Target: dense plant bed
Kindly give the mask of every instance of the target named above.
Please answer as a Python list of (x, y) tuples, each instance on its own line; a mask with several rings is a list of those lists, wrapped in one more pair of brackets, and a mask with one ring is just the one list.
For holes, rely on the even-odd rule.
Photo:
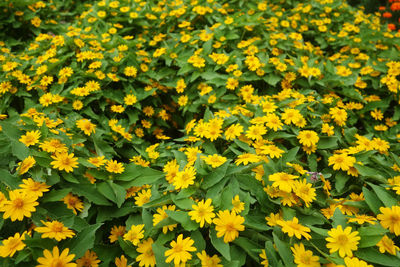
[(106, 1), (74, 2), (64, 22), (54, 24), (50, 31), (44, 27), (23, 23), (21, 32), (29, 32), (34, 37), (5, 36), (1, 44), (0, 101), (0, 215), (0, 264), (7, 266), (169, 266), (173, 265), (218, 266), (399, 266), (400, 205), (399, 82), (396, 77), (400, 74), (399, 34), (380, 24), (380, 18), (349, 6), (343, 1), (162, 1)]

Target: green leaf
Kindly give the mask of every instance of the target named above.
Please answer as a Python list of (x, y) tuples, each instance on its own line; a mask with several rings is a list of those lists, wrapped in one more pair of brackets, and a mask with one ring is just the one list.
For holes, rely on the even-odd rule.
[(146, 167), (143, 167), (132, 163), (127, 165), (125, 171), (121, 174), (115, 176), (114, 179), (120, 181), (124, 181), (127, 183), (121, 183), (125, 188), (133, 186), (141, 186), (145, 184), (151, 184), (155, 182), (164, 177), (164, 173), (163, 172)]
[(85, 228), (76, 235), (76, 237), (66, 242), (64, 247), (66, 247), (70, 248), (70, 254), (75, 254), (75, 257), (78, 258), (82, 257), (86, 251), (93, 248), (95, 239), (95, 234), (98, 229), (102, 224), (103, 223), (99, 223), (97, 224), (91, 225)]
[(216, 168), (208, 175), (204, 177), (204, 179), (201, 184), (201, 188), (205, 189), (209, 189), (210, 188), (219, 182), (224, 178), (228, 168), (229, 164), (229, 162), (225, 162), (224, 164)]
[(380, 186), (375, 185), (371, 183), (368, 183), (368, 185), (370, 185), (378, 197), (384, 204), (387, 208), (388, 207), (396, 206), (398, 202), (395, 197), (390, 194), (387, 190)]
[(94, 185), (84, 184), (71, 184), (68, 186), (72, 188), (72, 192), (80, 196), (82, 196), (86, 198), (91, 202), (92, 202), (97, 205), (103, 205), (107, 206), (112, 204), (97, 190), (96, 190)]
[(400, 266), (400, 260), (398, 257), (390, 255), (380, 253), (376, 248), (368, 248), (366, 249), (358, 249), (355, 253), (355, 255), (359, 258), (364, 260), (370, 263), (375, 263), (384, 266), (389, 266), (396, 267)]
[(234, 244), (238, 246), (244, 251), (252, 258), (256, 261), (258, 262), (259, 258), (257, 253), (255, 251), (259, 249), (258, 244), (246, 238), (242, 237), (237, 237), (233, 242)]
[(273, 234), (273, 240), (276, 247), (281, 258), (287, 267), (294, 267), (296, 266), (293, 261), (294, 261), (293, 255), (287, 243), (286, 243), (279, 239), (277, 235), (275, 233), (271, 233)]
[(169, 217), (181, 224), (184, 229), (188, 231), (193, 231), (199, 228), (199, 224), (198, 224), (194, 221), (191, 220), (190, 217), (187, 212), (183, 211), (179, 211), (165, 210), (165, 211)]
[(336, 189), (338, 193), (343, 193), (343, 192), (345, 188), (346, 183), (349, 179), (350, 177), (342, 172), (338, 172), (335, 177), (335, 189)]
[(65, 189), (58, 190), (54, 190), (54, 189), (47, 193), (45, 193), (44, 197), (41, 198), (41, 202), (45, 203), (46, 202), (55, 202), (60, 201), (73, 189), (69, 188), (63, 188)]
[(337, 137), (329, 137), (321, 136), (317, 144), (317, 148), (320, 149), (328, 149), (335, 148), (337, 147), (337, 143), (338, 139)]
[(6, 136), (12, 140), (18, 141), (19, 143), (18, 139), (22, 136), (22, 132), (18, 127), (13, 124), (9, 122), (3, 121), (4, 122), (0, 122), (0, 126), (2, 127), (2, 131)]
[(111, 181), (108, 181), (97, 184), (97, 188), (100, 193), (110, 200), (117, 204), (118, 208), (120, 208), (123, 203), (124, 203), (126, 194), (126, 190), (122, 187), (116, 184)]
[(223, 237), (219, 238), (216, 235), (216, 233), (214, 229), (212, 229), (210, 233), (210, 236), (211, 242), (214, 247), (226, 260), (230, 261), (231, 259), (230, 251), (230, 247), (228, 243), (226, 243), (223, 241)]
[(29, 148), (22, 143), (18, 141), (11, 141), (11, 146), (13, 155), (15, 155), (19, 160), (23, 160), (29, 156), (30, 155), (30, 151)]
[(359, 248), (371, 247), (376, 245), (388, 231), (380, 226), (381, 225), (369, 225), (371, 226), (361, 227), (360, 228), (356, 230), (358, 231), (361, 238), (359, 246)]
[(369, 190), (365, 187), (364, 186), (362, 190), (365, 198), (365, 201), (370, 208), (372, 212), (374, 212), (375, 215), (380, 213), (379, 208), (384, 205), (376, 195), (375, 193)]
[(19, 187), (20, 181), (20, 179), (12, 175), (7, 171), (3, 169), (0, 169), (0, 181), (5, 185), (11, 188), (11, 189), (15, 189)]
[(343, 229), (346, 227), (347, 221), (346, 216), (341, 212), (339, 208), (336, 208), (332, 217), (333, 223), (333, 227), (338, 227), (336, 226), (340, 225), (344, 228)]

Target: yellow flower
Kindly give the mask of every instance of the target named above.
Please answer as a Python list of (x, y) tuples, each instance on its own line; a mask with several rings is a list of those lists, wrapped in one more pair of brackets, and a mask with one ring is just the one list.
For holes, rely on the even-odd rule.
[(390, 232), (395, 234), (396, 236), (400, 235), (400, 206), (392, 206), (391, 208), (385, 207), (381, 207), (380, 210), (381, 214), (378, 214), (377, 217), (381, 224), (383, 228), (388, 229), (389, 229)]
[(49, 186), (44, 183), (34, 181), (32, 178), (27, 178), (29, 179), (23, 179), (22, 181), (23, 183), (19, 185), (19, 187), (29, 194), (35, 195), (38, 197), (39, 197), (43, 196), (43, 192), (45, 192), (49, 191)]
[(104, 159), (105, 157), (103, 156), (99, 156), (101, 157), (93, 157), (88, 159), (88, 162), (92, 164), (97, 167), (99, 167), (103, 165), (108, 161)]
[(137, 73), (137, 69), (135, 67), (131, 66), (127, 66), (126, 68), (125, 66), (124, 73), (125, 75), (129, 77), (136, 77)]
[(262, 135), (266, 134), (267, 130), (263, 125), (254, 125), (250, 126), (246, 133), (246, 137), (247, 137), (253, 140), (255, 139), (258, 140), (258, 139), (262, 139)]
[(215, 228), (217, 232), (217, 236), (218, 238), (224, 236), (224, 242), (227, 243), (231, 242), (236, 239), (239, 235), (239, 231), (244, 231), (245, 228), (243, 224), (245, 220), (243, 216), (237, 215), (234, 211), (230, 212), (229, 210), (223, 210), (225, 211), (221, 211), (217, 214), (218, 218), (213, 219), (213, 223), (216, 225)]
[(292, 253), (293, 251), (294, 261), (297, 265), (297, 267), (319, 267), (320, 265), (319, 261), (319, 257), (313, 255), (312, 251), (308, 250), (307, 249), (306, 251), (304, 246), (301, 242), (300, 244), (294, 244), (294, 247), (291, 247)]
[(76, 260), (77, 266), (78, 267), (98, 267), (98, 263), (100, 263), (100, 261), (97, 256), (97, 254), (93, 251), (87, 250), (84, 255), (84, 256)]
[(32, 156), (28, 156), (28, 157), (24, 159), (20, 164), (19, 162), (18, 173), (20, 175), (21, 175), (27, 172), (30, 168), (34, 166), (36, 162), (34, 158)]
[(386, 235), (377, 243), (377, 247), (378, 246), (380, 252), (383, 254), (383, 253), (387, 252), (393, 255), (396, 255), (396, 251), (398, 251), (400, 250), (390, 238)]
[(214, 255), (211, 257), (206, 254), (206, 251), (203, 250), (201, 253), (196, 253), (197, 257), (201, 260), (201, 266), (208, 267), (224, 267), (222, 266), (224, 265), (220, 264), (221, 260), (217, 255)]
[(192, 205), (192, 211), (188, 212), (188, 214), (191, 218), (191, 220), (193, 220), (200, 224), (201, 229), (202, 228), (206, 222), (211, 225), (212, 221), (212, 220), (215, 216), (214, 212), (214, 208), (211, 204), (212, 200), (211, 199), (207, 199), (206, 201), (202, 200), (197, 203), (197, 205)]
[(356, 158), (352, 156), (348, 156), (348, 155), (343, 153), (341, 154), (335, 154), (330, 157), (329, 157), (328, 161), (329, 161), (328, 165), (330, 166), (333, 165), (333, 170), (340, 170), (346, 171), (350, 169), (351, 166), (352, 168), (355, 162), (356, 164)]
[(118, 267), (130, 267), (132, 266), (127, 264), (127, 260), (125, 256), (123, 255), (122, 254), (120, 258), (116, 257), (115, 260), (115, 265)]
[[(168, 205), (170, 206), (163, 205), (162, 208), (157, 208), (157, 213), (153, 215), (153, 226), (155, 226), (165, 219), (168, 218), (168, 213), (167, 215), (166, 210), (170, 210), (173, 211), (177, 208), (176, 207), (175, 205)], [(164, 226), (163, 226), (162, 230), (165, 235), (168, 231), (168, 230), (171, 231), (178, 226), (176, 225), (178, 224), (172, 224)]]
[(167, 257), (166, 262), (167, 263), (174, 261), (174, 265), (179, 265), (181, 263), (185, 264), (186, 262), (192, 258), (192, 256), (190, 252), (196, 251), (196, 248), (192, 246), (195, 242), (189, 237), (183, 239), (183, 235), (181, 234), (180, 234), (175, 242), (175, 240), (174, 240), (170, 243), (171, 249), (165, 251), (165, 256)]
[(174, 181), (173, 184), (174, 185), (176, 190), (187, 188), (191, 185), (194, 184), (194, 181), (196, 177), (196, 169), (192, 166), (186, 166), (183, 171), (178, 172)]
[(298, 136), (297, 137), (299, 140), (300, 144), (301, 144), (305, 146), (312, 146), (317, 144), (319, 140), (318, 134), (315, 132), (311, 130), (302, 130), (304, 131), (300, 131)]
[(73, 231), (65, 227), (63, 223), (55, 220), (55, 221), (48, 222), (40, 221), (46, 226), (35, 228), (35, 231), (42, 234), (41, 238), (51, 238), (60, 241), (64, 239), (73, 237), (75, 235)]
[(89, 120), (85, 119), (81, 119), (76, 122), (77, 127), (81, 130), (87, 135), (89, 136), (93, 133), (95, 133), (95, 131), (96, 125), (90, 122)]
[(233, 140), (241, 135), (244, 129), (242, 128), (244, 127), (239, 124), (234, 124), (227, 128), (224, 133), (226, 140)]
[(108, 172), (115, 173), (123, 173), (125, 169), (122, 163), (120, 163), (115, 160), (108, 160), (106, 165), (106, 169)]
[(344, 259), (346, 266), (347, 267), (373, 267), (373, 265), (371, 265), (364, 261), (354, 257), (353, 258), (347, 257)]
[(305, 203), (306, 207), (309, 207), (311, 202), (316, 199), (315, 187), (313, 189), (311, 184), (306, 182), (306, 180), (298, 181), (299, 180), (295, 181), (294, 182), (294, 187), (293, 185), (294, 190), (293, 190), (296, 195), (302, 199)]
[(201, 157), (207, 164), (212, 166), (212, 168), (216, 168), (220, 166), (226, 162), (227, 160), (227, 158), (219, 155), (217, 154), (212, 154), (214, 155), (203, 156)]
[(28, 132), (19, 139), (19, 141), (26, 145), (28, 147), (32, 145), (34, 145), (38, 143), (40, 138), (41, 134), (38, 130), (34, 131), (30, 131)]
[(37, 260), (39, 264), (35, 267), (51, 267), (55, 266), (60, 267), (77, 267), (76, 263), (72, 263), (70, 262), (74, 259), (75, 255), (73, 254), (68, 255), (69, 251), (69, 249), (67, 248), (63, 250), (60, 255), (60, 253), (58, 247), (54, 246), (52, 252), (46, 249), (43, 253), (44, 257), (39, 257)]
[(358, 235), (358, 231), (351, 232), (351, 227), (347, 227), (343, 230), (342, 226), (338, 225), (336, 228), (332, 228), (328, 233), (329, 237), (325, 238), (328, 242), (326, 245), (329, 250), (331, 254), (337, 251), (339, 252), (340, 257), (344, 258), (346, 256), (353, 257), (353, 251), (356, 251), (358, 249), (357, 246), (361, 238)]
[(262, 260), (261, 264), (263, 267), (267, 267), (269, 266), (269, 262), (267, 257), (265, 249), (263, 249), (261, 253), (260, 252), (259, 256), (263, 261)]
[(294, 179), (298, 178), (298, 176), (296, 176), (283, 172), (279, 172), (277, 173), (276, 173), (269, 175), (268, 179), (273, 182), (272, 186), (275, 187), (276, 187), (285, 192), (286, 192), (290, 193), (294, 187)]
[(0, 257), (13, 257), (14, 254), (18, 251), (20, 251), (24, 249), (26, 245), (23, 241), (25, 238), (25, 234), (24, 232), (21, 236), (19, 235), (21, 234), (17, 233), (13, 236), (8, 238), (9, 239), (2, 240), (2, 244), (0, 247)]
[(83, 204), (81, 200), (76, 196), (75, 196), (71, 193), (69, 193), (62, 199), (65, 204), (66, 204), (68, 209), (72, 209), (75, 215), (77, 214), (77, 210), (80, 211), (84, 210), (83, 209)]
[(153, 239), (151, 237), (146, 240), (143, 240), (143, 242), (139, 243), (137, 248), (136, 249), (137, 252), (141, 254), (136, 257), (136, 262), (139, 262), (139, 267), (143, 266), (147, 267), (150, 266), (152, 267), (156, 265), (156, 259), (152, 248), (152, 244), (154, 243)]
[(134, 246), (136, 246), (144, 236), (144, 232), (143, 227), (144, 229), (144, 224), (139, 224), (141, 225), (132, 225), (130, 229), (123, 237), (124, 240), (131, 241)]
[(113, 243), (117, 241), (119, 237), (121, 237), (125, 234), (126, 230), (125, 226), (116, 226), (114, 225), (111, 230), (110, 232), (109, 239), (111, 243)]
[(242, 211), (244, 210), (244, 203), (240, 201), (239, 196), (240, 195), (235, 195), (235, 196), (232, 200), (232, 204), (233, 206), (232, 211), (236, 213), (237, 214), (238, 214)]
[(65, 152), (63, 153), (56, 153), (55, 156), (50, 156), (55, 160), (50, 163), (50, 164), (54, 166), (52, 167), (61, 171), (64, 170), (68, 173), (73, 171), (73, 168), (77, 168), (78, 164), (77, 160), (79, 159), (73, 156), (75, 155), (73, 153), (69, 154)]
[(13, 221), (17, 220), (22, 221), (24, 217), (31, 217), (32, 212), (36, 211), (35, 205), (36, 206), (40, 204), (37, 201), (37, 195), (26, 191), (18, 190), (9, 191), (9, 200), (4, 201), (0, 211), (4, 212), (3, 217), (5, 219), (9, 218)]
[(135, 205), (139, 206), (143, 206), (145, 203), (149, 202), (151, 195), (151, 189), (143, 189), (142, 191), (138, 193), (136, 197), (134, 198), (135, 200)]
[(281, 220), (277, 221), (277, 224), (282, 227), (282, 232), (287, 233), (289, 237), (297, 236), (295, 237), (301, 240), (302, 236), (308, 240), (312, 237), (307, 233), (311, 231), (310, 228), (309, 228), (298, 223), (298, 219), (295, 217), (293, 217), (292, 221), (287, 221)]

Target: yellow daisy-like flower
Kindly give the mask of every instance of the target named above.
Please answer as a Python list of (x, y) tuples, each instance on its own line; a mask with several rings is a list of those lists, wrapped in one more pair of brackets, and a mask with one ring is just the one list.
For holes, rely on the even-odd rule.
[(106, 169), (107, 171), (113, 173), (123, 173), (125, 169), (122, 163), (120, 163), (115, 160), (109, 160), (108, 162), (107, 160)]
[(297, 265), (297, 267), (320, 267), (319, 258), (318, 256), (314, 256), (312, 252), (313, 251), (307, 250), (306, 251), (304, 246), (301, 242), (300, 244), (294, 244), (294, 247), (291, 248), (294, 257), (294, 261)]
[(10, 218), (12, 222), (17, 220), (22, 221), (24, 217), (31, 217), (32, 212), (36, 211), (35, 205), (36, 206), (40, 204), (36, 201), (38, 197), (36, 194), (30, 193), (26, 191), (19, 190), (9, 191), (9, 200), (4, 201), (2, 207), (1, 205), (0, 211), (4, 212), (3, 217), (5, 219)]
[(305, 202), (306, 207), (309, 207), (311, 202), (316, 199), (316, 197), (315, 188), (312, 188), (312, 184), (306, 182), (308, 181), (304, 180), (300, 181), (296, 180), (298, 181), (294, 181), (294, 193)]
[(373, 267), (373, 265), (371, 265), (364, 261), (354, 257), (353, 258), (347, 257), (344, 259), (346, 266), (347, 267)]
[(84, 256), (76, 260), (77, 266), (78, 267), (98, 267), (98, 263), (100, 263), (100, 261), (97, 256), (97, 254), (93, 251), (87, 250), (84, 255)]
[(2, 240), (2, 244), (0, 247), (0, 257), (13, 257), (16, 252), (24, 249), (26, 245), (23, 241), (25, 238), (25, 234), (24, 232), (21, 236), (18, 232), (15, 235), (8, 238), (9, 239)]
[(297, 137), (299, 140), (300, 144), (304, 145), (305, 146), (312, 146), (317, 144), (319, 140), (318, 134), (314, 131), (310, 130), (302, 130), (304, 131), (300, 131)]
[(201, 266), (224, 267), (222, 266), (224, 265), (220, 264), (221, 260), (217, 255), (213, 255), (212, 257), (206, 254), (206, 253), (204, 250), (200, 253), (195, 254), (197, 255), (197, 256), (201, 261)]
[(206, 222), (211, 225), (212, 221), (212, 220), (215, 216), (214, 212), (214, 207), (211, 205), (212, 201), (211, 199), (207, 199), (206, 201), (202, 200), (197, 203), (197, 205), (192, 205), (193, 210), (188, 213), (192, 220), (197, 221), (195, 222), (200, 223), (200, 227), (202, 228)]
[(143, 227), (144, 229), (144, 224), (139, 224), (141, 225), (132, 225), (129, 231), (123, 236), (124, 240), (131, 241), (134, 246), (136, 246), (144, 236), (144, 232)]
[(65, 227), (63, 223), (55, 220), (56, 221), (47, 222), (41, 221), (45, 226), (41, 227), (37, 227), (36, 226), (35, 231), (39, 233), (42, 233), (42, 238), (51, 238), (60, 241), (64, 239), (73, 237), (75, 235), (73, 231)]
[(60, 255), (60, 253), (58, 247), (54, 246), (52, 252), (46, 249), (43, 253), (44, 257), (39, 257), (37, 260), (39, 264), (35, 267), (55, 267), (53, 266), (62, 267), (75, 267), (78, 265), (75, 263), (70, 262), (74, 259), (75, 255), (73, 254), (67, 254), (69, 253), (69, 249), (67, 248), (63, 250)]
[(178, 265), (182, 263), (184, 264), (185, 263), (193, 257), (190, 253), (191, 252), (196, 251), (196, 248), (192, 246), (195, 242), (189, 237), (183, 239), (183, 234), (180, 234), (175, 242), (175, 240), (174, 240), (170, 243), (171, 249), (165, 251), (165, 256), (167, 257), (166, 262), (167, 263), (174, 261), (174, 265)]
[(277, 221), (277, 224), (282, 227), (282, 232), (287, 233), (289, 237), (290, 237), (296, 236), (296, 238), (301, 239), (303, 235), (308, 241), (312, 237), (308, 234), (311, 230), (307, 227), (300, 224), (299, 223), (298, 218), (294, 217), (292, 218), (294, 219), (287, 221), (281, 220)]
[(101, 157), (93, 157), (88, 159), (88, 162), (92, 164), (97, 167), (101, 167), (103, 165), (108, 161), (104, 159), (106, 157), (102, 156), (99, 156)]
[(28, 132), (19, 139), (19, 141), (26, 145), (28, 147), (37, 144), (41, 135), (40, 131), (36, 130), (37, 131), (30, 131)]
[(218, 218), (213, 219), (213, 223), (216, 225), (215, 228), (217, 232), (217, 237), (219, 238), (223, 236), (224, 236), (224, 242), (227, 243), (231, 242), (236, 239), (239, 235), (239, 231), (244, 231), (245, 228), (243, 224), (245, 220), (243, 216), (237, 215), (234, 211), (230, 212), (229, 210), (223, 210), (225, 211), (221, 211), (217, 214)]
[(194, 184), (194, 181), (196, 177), (196, 169), (192, 166), (186, 166), (183, 171), (178, 172), (175, 179), (174, 180), (173, 184), (177, 190), (187, 188), (191, 185)]
[(23, 179), (22, 181), (23, 183), (19, 185), (19, 187), (29, 194), (33, 194), (39, 197), (43, 196), (43, 193), (49, 191), (49, 186), (44, 183), (34, 181), (32, 178), (27, 178), (29, 179)]
[(34, 166), (36, 162), (34, 158), (32, 156), (28, 156), (28, 157), (24, 159), (20, 164), (19, 162), (18, 173), (20, 175), (25, 174), (30, 168)]
[(201, 159), (202, 159), (209, 165), (213, 168), (216, 168), (220, 166), (226, 162), (227, 160), (227, 158), (219, 155), (218, 154), (215, 154), (207, 156), (202, 156)]
[(357, 246), (361, 238), (358, 235), (358, 231), (351, 232), (351, 227), (347, 227), (343, 230), (342, 226), (338, 225), (336, 228), (332, 228), (328, 233), (329, 237), (325, 238), (328, 242), (326, 245), (330, 252), (330, 253), (339, 252), (340, 257), (344, 258), (346, 256), (353, 257), (353, 251), (355, 251), (359, 248)]
[(92, 123), (87, 119), (81, 119), (76, 122), (76, 126), (81, 130), (87, 135), (89, 136), (93, 133), (95, 133), (95, 131), (96, 125)]
[(116, 226), (114, 225), (111, 230), (110, 233), (109, 239), (111, 243), (113, 243), (117, 241), (119, 237), (122, 237), (126, 232), (126, 227), (124, 226)]
[(293, 190), (294, 186), (294, 179), (298, 178), (298, 176), (296, 176), (283, 172), (280, 172), (276, 173), (269, 175), (268, 179), (273, 182), (272, 186), (275, 187), (276, 187), (285, 192), (291, 193), (290, 192)]
[(235, 196), (232, 200), (232, 204), (233, 206), (232, 211), (238, 214), (244, 210), (244, 205), (245, 203), (240, 201), (239, 196), (240, 195), (235, 195)]
[(137, 248), (136, 249), (137, 252), (141, 254), (136, 257), (136, 261), (139, 262), (139, 267), (143, 266), (147, 267), (150, 266), (152, 267), (156, 265), (156, 260), (153, 249), (152, 250), (152, 245), (154, 242), (152, 238), (148, 238), (147, 240), (143, 240), (143, 242), (139, 243)]
[(380, 252), (383, 254), (383, 253), (387, 252), (393, 255), (396, 255), (396, 251), (399, 251), (400, 249), (395, 245), (394, 241), (390, 239), (386, 234), (377, 244), (378, 247)]
[(328, 158), (329, 164), (328, 163), (329, 166), (333, 165), (333, 170), (339, 170), (348, 171), (352, 166), (353, 168), (354, 163), (356, 163), (356, 158), (352, 156), (347, 156), (349, 155), (342, 153), (344, 154), (335, 154)]
[(382, 207), (381, 206), (380, 211), (382, 213), (377, 215), (377, 219), (380, 220), (380, 223), (384, 229), (389, 229), (390, 232), (395, 234), (396, 236), (400, 235), (400, 206), (393, 206), (390, 208), (386, 207)]
[(73, 168), (77, 168), (78, 164), (77, 160), (79, 159), (73, 156), (75, 155), (72, 152), (71, 154), (65, 153), (57, 153), (51, 157), (55, 160), (50, 163), (50, 164), (54, 166), (52, 167), (61, 171), (64, 170), (68, 173), (73, 171)]
[(77, 212), (77, 210), (80, 211), (84, 210), (83, 209), (83, 204), (81, 200), (76, 196), (75, 196), (71, 193), (69, 193), (62, 199), (65, 204), (66, 204), (68, 209), (72, 209), (72, 210), (76, 216)]

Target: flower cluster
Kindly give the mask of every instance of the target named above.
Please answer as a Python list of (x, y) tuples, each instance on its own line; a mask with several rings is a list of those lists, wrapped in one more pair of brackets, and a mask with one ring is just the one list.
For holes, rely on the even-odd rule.
[[(399, 106), (400, 35), (380, 23), (380, 17), (349, 6), (343, 1), (324, 0), (310, 1), (226, 1), (204, 0), (190, 1), (95, 0), (69, 7), (73, 16), (60, 13), (60, 21), (50, 31), (42, 25), (19, 47), (11, 37), (0, 43), (0, 214), (0, 264), (39, 266), (221, 266), (232, 264), (239, 266), (400, 266), (399, 242), (400, 228), (400, 112)], [(45, 14), (28, 7), (31, 12)]]

